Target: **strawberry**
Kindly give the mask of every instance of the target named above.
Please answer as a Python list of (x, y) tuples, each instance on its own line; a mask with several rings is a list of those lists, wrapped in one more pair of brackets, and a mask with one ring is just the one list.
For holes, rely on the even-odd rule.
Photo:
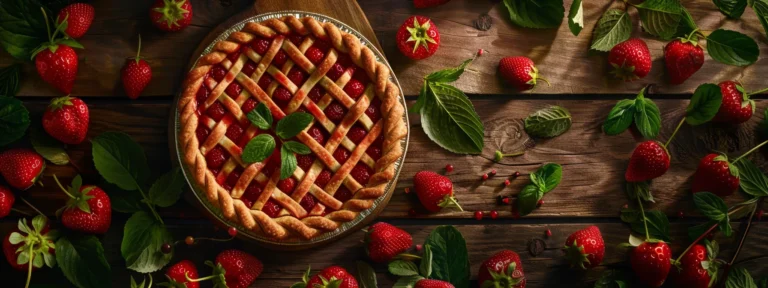
[(153, 24), (160, 30), (168, 32), (174, 32), (179, 31), (188, 26), (191, 22), (193, 13), (190, 1), (186, 0), (156, 0), (150, 9), (150, 18)]
[(42, 157), (31, 149), (11, 149), (0, 154), (0, 173), (9, 185), (20, 190), (27, 190), (38, 180), (45, 168), (45, 162)]
[(8, 187), (0, 185), (0, 219), (1, 219), (9, 215), (12, 209), (12, 207), (15, 201), (15, 197)]
[(567, 258), (571, 264), (572, 267), (580, 267), (583, 269), (594, 268), (601, 264), (605, 251), (605, 245), (599, 228), (595, 226), (590, 226), (586, 228), (575, 232), (568, 237), (566, 241), (564, 250)]
[(420, 201), (429, 212), (437, 212), (446, 207), (451, 207), (459, 209), (461, 212), (463, 210), (453, 195), (453, 185), (449, 178), (430, 171), (420, 171), (414, 177), (414, 186), (417, 195)]
[(121, 76), (122, 82), (126, 95), (131, 99), (137, 99), (142, 92), (150, 82), (152, 77), (152, 70), (148, 63), (140, 57), (141, 42), (141, 38), (139, 35), (139, 41), (136, 58), (127, 58), (121, 70)]
[[(717, 274), (718, 266), (716, 261), (714, 261), (717, 255), (708, 254), (708, 250), (704, 245), (696, 244), (689, 249), (680, 259), (675, 268), (671, 269), (671, 278), (674, 279), (675, 287), (692, 288), (708, 288), (713, 276)], [(707, 261), (707, 268), (701, 263)], [(716, 253), (717, 249), (711, 252)]]
[(383, 263), (391, 261), (394, 257), (404, 252), (411, 247), (413, 243), (411, 235), (405, 231), (390, 224), (382, 222), (380, 222), (370, 226), (365, 236), (364, 242), (366, 243), (366, 252), (373, 262)]
[(478, 282), (481, 287), (506, 287), (525, 288), (526, 284), (522, 263), (518, 254), (510, 250), (502, 250), (491, 257), (481, 264), (478, 273)]
[(696, 40), (681, 38), (672, 41), (665, 46), (664, 51), (665, 66), (669, 75), (671, 84), (681, 84), (690, 77), (702, 67), (704, 63), (704, 53), (702, 48)]
[(92, 5), (84, 3), (73, 3), (61, 9), (58, 14), (57, 23), (61, 24), (65, 20), (69, 23), (64, 31), (71, 38), (77, 39), (83, 36), (89, 28), (94, 18), (95, 10)]
[(428, 279), (422, 279), (418, 281), (417, 281), (415, 285), (412, 287), (417, 288), (454, 288), (456, 287), (449, 282), (448, 282), (440, 280)]
[[(12, 268), (18, 271), (28, 271), (27, 273), (37, 270), (45, 265), (52, 268), (55, 264), (55, 241), (58, 234), (57, 231), (49, 230), (48, 219), (44, 216), (40, 215), (35, 217), (31, 220), (20, 219), (17, 227), (12, 230), (4, 239), (2, 245), (4, 256)], [(32, 274), (28, 274), (26, 287), (29, 287), (29, 282)]]
[(671, 264), (671, 252), (669, 246), (664, 242), (644, 242), (633, 249), (630, 255), (630, 260), (632, 269), (639, 280), (648, 286), (653, 287), (660, 287), (664, 282), (670, 270)]
[(502, 77), (506, 81), (519, 91), (524, 91), (532, 89), (535, 87), (539, 79), (543, 80), (549, 84), (547, 80), (538, 76), (538, 69), (534, 66), (534, 62), (530, 58), (523, 56), (516, 56), (514, 57), (506, 57), (501, 59), (499, 63), (499, 72)]
[(43, 80), (65, 94), (71, 93), (78, 67), (78, 60), (77, 55), (71, 47), (63, 44), (50, 44), (41, 50), (34, 56), (36, 69)]
[(169, 281), (168, 287), (175, 288), (199, 288), (199, 282), (188, 282), (187, 277), (194, 279), (198, 277), (198, 272), (196, 267), (192, 261), (188, 260), (183, 260), (171, 266), (167, 269), (165, 274)]
[(416, 60), (424, 59), (430, 57), (436, 52), (440, 45), (440, 35), (436, 26), (429, 18), (422, 16), (415, 16), (407, 19), (398, 30), (396, 37), (396, 42), (399, 49), (403, 54), (409, 58)]
[(358, 288), (358, 284), (355, 278), (344, 268), (337, 266), (331, 266), (324, 269), (319, 273), (310, 278), (311, 268), (306, 271), (301, 283), (297, 283), (291, 286), (297, 288)]
[(644, 77), (651, 71), (651, 59), (650, 52), (645, 42), (638, 38), (632, 38), (614, 46), (609, 53), (608, 62), (615, 69), (610, 73), (625, 81), (633, 81)]
[(750, 96), (739, 83), (732, 81), (726, 81), (719, 84), (722, 94), (722, 103), (717, 113), (712, 121), (733, 124), (740, 124), (749, 120), (753, 114), (756, 106), (754, 100), (750, 99)]
[(54, 174), (54, 179), (59, 186), (70, 198), (65, 206), (57, 211), (63, 225), (71, 230), (94, 234), (102, 234), (106, 233), (111, 223), (111, 203), (109, 197), (101, 188), (90, 185), (82, 186), (82, 178), (78, 174), (73, 180), (70, 187), (66, 189), (62, 186)]
[(664, 174), (668, 169), (670, 165), (670, 158), (666, 148), (657, 141), (649, 140), (641, 143), (636, 147), (631, 156), (627, 170), (625, 174), (625, 180), (629, 182), (640, 182), (650, 180), (658, 177)]
[(451, 0), (413, 0), (414, 8), (428, 8), (437, 6), (442, 5), (450, 1)]
[(718, 154), (710, 153), (701, 160), (693, 177), (692, 188), (692, 192), (695, 193), (704, 191), (711, 192), (721, 197), (732, 195), (739, 187), (740, 180), (737, 168), (729, 162), (727, 156)]
[(223, 251), (217, 255), (214, 270), (214, 275), (223, 275), (223, 281), (221, 277), (214, 278), (214, 282), (220, 284), (226, 284), (223, 287), (236, 288), (245, 288), (251, 285), (262, 272), (263, 268), (262, 262), (255, 257), (245, 252), (239, 250), (231, 249)]
[(89, 110), (87, 105), (80, 99), (76, 97), (64, 96), (65, 97), (54, 98), (50, 103), (46, 109), (43, 116), (42, 125), (46, 132), (54, 138), (66, 144), (80, 144), (85, 138), (87, 134), (89, 126)]

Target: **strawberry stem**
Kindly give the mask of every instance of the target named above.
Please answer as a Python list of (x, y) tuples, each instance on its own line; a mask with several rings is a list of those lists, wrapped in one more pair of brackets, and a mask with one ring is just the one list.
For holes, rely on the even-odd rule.
[(45, 214), (44, 214), (33, 205), (27, 201), (27, 200), (22, 197), (20, 197), (18, 198), (28, 206), (39, 214), (45, 217)]
[(185, 275), (186, 280), (189, 282), (199, 282), (209, 280), (215, 278), (220, 276), (216, 274), (215, 274), (200, 278), (194, 279), (190, 278), (188, 274), (188, 272), (186, 272)]
[(768, 140), (767, 140), (763, 142), (754, 147), (748, 151), (737, 158), (732, 162), (734, 164), (746, 156), (757, 150), (761, 147), (768, 143)]
[(45, 23), (46, 25), (47, 35), (51, 44), (53, 41), (51, 35), (50, 27), (47, 15), (44, 8), (42, 7), (40, 7), (41, 10), (44, 17)]
[(668, 139), (663, 146), (665, 148), (667, 148), (670, 143), (685, 121), (687, 117), (683, 117), (675, 129), (672, 134)]
[(138, 38), (138, 45), (137, 54), (135, 60), (138, 65), (140, 59), (141, 43), (141, 36), (139, 33)]
[[(675, 261), (675, 263), (679, 263), (681, 259), (692, 247), (698, 243), (716, 228), (719, 226), (719, 223), (715, 223), (712, 225), (694, 241), (685, 249)], [(748, 206), (744, 205), (735, 205), (739, 207), (731, 207), (730, 211), (727, 213), (729, 217), (736, 212)]]
[(642, 203), (642, 201), (638, 195), (637, 199), (641, 214), (643, 218), (643, 222), (645, 231), (646, 240), (651, 239), (650, 237), (649, 230), (647, 224), (647, 219), (645, 215), (644, 210)]
[(26, 216), (34, 216), (26, 212), (15, 208), (11, 208), (11, 212), (12, 211), (22, 214)]
[(29, 256), (28, 269), (28, 273), (25, 288), (28, 288), (31, 281), (32, 270), (33, 264), (34, 253), (32, 253), (32, 250), (34, 245), (30, 245), (29, 252), (28, 250)]
[(513, 157), (523, 155), (525, 152), (525, 150), (523, 150), (516, 152), (508, 154), (505, 154), (499, 150), (496, 150), (494, 154), (494, 160), (495, 162), (499, 162), (505, 157)]
[(57, 184), (66, 195), (73, 199), (77, 198), (75, 197), (69, 193), (67, 191), (59, 181), (55, 174), (54, 173), (53, 177), (55, 181)]
[(766, 88), (756, 91), (748, 93), (747, 95), (750, 96), (757, 94), (759, 94), (763, 93), (768, 92), (768, 88)]
[(691, 41), (691, 38), (699, 32), (699, 28), (697, 28), (692, 31), (692, 32), (687, 35), (686, 40), (687, 41)]
[(738, 257), (743, 246), (746, 238), (749, 232), (757, 210), (761, 205), (764, 197), (761, 197), (752, 209), (750, 216), (747, 221), (746, 228), (745, 228), (736, 250), (732, 258), (726, 266), (725, 271), (720, 281), (723, 281), (728, 278), (729, 273), (734, 263)]

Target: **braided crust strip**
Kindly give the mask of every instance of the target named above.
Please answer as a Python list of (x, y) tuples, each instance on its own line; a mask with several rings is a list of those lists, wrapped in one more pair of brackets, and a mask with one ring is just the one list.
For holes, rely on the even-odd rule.
[[(189, 167), (197, 184), (204, 188), (206, 196), (211, 203), (218, 204), (225, 218), (239, 223), (257, 233), (281, 240), (299, 237), (310, 239), (326, 232), (335, 230), (342, 224), (353, 220), (361, 211), (371, 208), (375, 200), (384, 195), (386, 186), (395, 177), (395, 163), (404, 154), (400, 142), (408, 133), (403, 119), (404, 109), (398, 99), (400, 91), (396, 85), (389, 80), (390, 70), (382, 63), (378, 62), (374, 53), (355, 36), (342, 31), (330, 22), (322, 23), (311, 17), (297, 18), (292, 15), (278, 19), (269, 19), (260, 23), (250, 22), (246, 23), (241, 31), (232, 33), (227, 39), (216, 43), (210, 53), (201, 57), (194, 68), (189, 72), (183, 84), (184, 89), (179, 102), (181, 129), (179, 140), (182, 145), (183, 162)], [(382, 146), (382, 156), (376, 163), (367, 186), (355, 192), (353, 198), (345, 203), (341, 209), (322, 216), (312, 216), (301, 219), (290, 216), (272, 218), (260, 210), (252, 210), (239, 199), (235, 199), (215, 181), (215, 177), (207, 168), (206, 160), (199, 148), (199, 140), (195, 134), (198, 124), (196, 93), (203, 83), (203, 78), (213, 66), (225, 60), (228, 54), (237, 51), (241, 44), (245, 44), (257, 37), (272, 38), (278, 35), (287, 35), (292, 32), (305, 36), (311, 34), (316, 38), (328, 41), (336, 50), (348, 54), (355, 64), (366, 72), (373, 83), (375, 95), (382, 101), (381, 110), (384, 140)]]

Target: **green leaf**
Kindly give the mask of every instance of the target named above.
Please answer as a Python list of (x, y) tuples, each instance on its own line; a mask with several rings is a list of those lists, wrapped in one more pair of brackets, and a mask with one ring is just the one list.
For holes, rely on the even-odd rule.
[(747, 0), (713, 0), (713, 2), (723, 14), (729, 17), (729, 18), (736, 19), (740, 18), (744, 11), (747, 5)]
[(146, 185), (149, 175), (149, 169), (143, 149), (129, 136), (121, 132), (104, 132), (92, 140), (92, 152), (94, 164), (100, 175), (107, 181), (116, 185), (121, 189), (130, 191), (137, 190)]
[(686, 37), (692, 32), (696, 29), (698, 29), (698, 25), (695, 22), (692, 16), (685, 7), (682, 7), (681, 14), (682, 18), (677, 28), (676, 36), (682, 37)]
[(302, 143), (294, 141), (288, 141), (284, 142), (282, 147), (284, 147), (291, 152), (303, 155), (306, 155), (311, 153), (311, 151), (307, 146)]
[(111, 283), (111, 269), (104, 254), (104, 250), (99, 239), (94, 236), (71, 236), (60, 238), (56, 243), (56, 261), (67, 279), (74, 285), (81, 288), (98, 287), (103, 287), (105, 283)]
[(456, 81), (464, 72), (466, 68), (475, 58), (471, 58), (466, 60), (460, 65), (458, 67), (450, 68), (434, 72), (426, 76), (424, 80), (434, 83), (447, 83)]
[(628, 287), (626, 283), (628, 283), (628, 276), (624, 272), (617, 270), (607, 270), (602, 273), (600, 277), (595, 283), (594, 288), (613, 288)]
[(180, 198), (185, 181), (178, 167), (177, 167), (163, 175), (152, 185), (149, 191), (149, 201), (153, 204), (162, 207), (168, 207), (176, 203)]
[(461, 154), (480, 154), (484, 146), (484, 127), (472, 104), (464, 93), (456, 88), (446, 84), (428, 83), (428, 90), (421, 113), (421, 121), (423, 130), (431, 140), (443, 148), (451, 152)]
[(703, 215), (712, 220), (716, 221), (720, 221), (726, 218), (728, 213), (728, 208), (724, 201), (719, 197), (709, 192), (701, 192), (697, 193), (694, 193), (694, 203), (697, 208)]
[(569, 28), (574, 36), (578, 36), (584, 26), (584, 16), (582, 0), (573, 0), (569, 13), (568, 20)]
[(419, 275), (418, 267), (413, 262), (409, 261), (400, 260), (396, 260), (388, 263), (388, 271), (392, 274), (398, 276), (410, 276)]
[(427, 87), (429, 82), (425, 81), (424, 80), (424, 85), (422, 85), (422, 87), (420, 91), (420, 93), (415, 103), (408, 109), (410, 113), (415, 113), (420, 114), (425, 101), (426, 101), (427, 93)]
[(627, 40), (630, 38), (632, 30), (632, 23), (629, 14), (620, 9), (608, 9), (601, 17), (597, 23), (593, 33), (592, 43), (590, 48), (594, 50), (606, 52), (610, 51), (615, 45)]
[[(671, 241), (669, 227), (669, 223), (668, 219), (665, 214), (660, 211), (656, 210), (646, 211), (645, 212), (646, 219), (650, 236), (655, 239), (659, 239), (667, 242)], [(631, 227), (633, 231), (641, 235), (645, 235), (645, 230), (644, 225), (642, 221), (631, 223)]]
[(421, 276), (426, 277), (424, 278), (429, 278), (432, 273), (432, 264), (433, 258), (431, 250), (431, 246), (427, 244), (428, 245), (424, 245), (424, 253), (420, 262), (420, 266), (419, 269)]
[(465, 240), (459, 231), (454, 226), (439, 226), (432, 231), (425, 241), (424, 246), (429, 245), (431, 248), (433, 261), (431, 279), (436, 279), (446, 281), (451, 283), (456, 287), (469, 287), (470, 267), (468, 253)]
[(760, 52), (757, 43), (750, 37), (739, 32), (723, 29), (719, 29), (712, 32), (707, 38), (707, 52), (713, 59), (728, 65), (743, 66), (751, 65), (757, 61)]
[(358, 279), (360, 279), (360, 288), (377, 288), (377, 282), (376, 273), (370, 265), (366, 263), (361, 261), (357, 261), (356, 263), (358, 274)]
[(696, 126), (710, 121), (717, 113), (720, 108), (722, 101), (722, 95), (721, 90), (718, 85), (708, 83), (699, 85), (694, 93), (690, 102), (686, 109), (686, 122), (691, 125)]
[(634, 106), (635, 100), (623, 99), (618, 102), (611, 110), (606, 120), (603, 125), (603, 131), (608, 135), (617, 135), (623, 132), (630, 127), (634, 118)]
[(32, 146), (37, 153), (47, 160), (56, 165), (66, 165), (69, 163), (70, 159), (67, 153), (64, 149), (65, 145), (47, 134), (40, 125), (37, 125), (30, 130), (30, 139)]
[(726, 288), (756, 288), (757, 286), (752, 277), (746, 269), (742, 267), (735, 267), (730, 270), (725, 285)]
[(266, 130), (270, 129), (272, 125), (273, 119), (271, 112), (267, 106), (263, 102), (260, 103), (252, 110), (247, 114), (247, 117), (253, 125), (257, 127), (262, 130)]
[(10, 144), (21, 138), (25, 133), (30, 124), (29, 113), (21, 101), (15, 98), (0, 96), (0, 147)]
[[(47, 41), (47, 35), (44, 17), (40, 9), (41, 5), (37, 0), (8, 0), (6, 1), (0, 1), (0, 45), (12, 56), (17, 59), (24, 61), (29, 61), (32, 52), (41, 44)], [(48, 16), (56, 16), (52, 12), (47, 10)]]
[(726, 215), (726, 217), (720, 221), (718, 227), (725, 237), (731, 237), (732, 235), (732, 228), (730, 222), (730, 217)]
[(630, 224), (640, 221), (641, 221), (642, 217), (642, 215), (640, 211), (633, 208), (623, 208), (620, 212), (620, 219), (624, 222)]
[(516, 25), (528, 28), (558, 28), (565, 14), (562, 0), (504, 0), (504, 3), (508, 10), (512, 23)]
[(641, 91), (635, 100), (634, 109), (635, 109), (634, 118), (635, 124), (638, 130), (643, 137), (649, 139), (653, 139), (657, 137), (659, 133), (661, 125), (660, 112), (655, 103), (650, 99), (644, 97), (644, 91)]
[(286, 116), (277, 123), (276, 128), (276, 135), (282, 139), (289, 139), (296, 136), (308, 126), (312, 122), (314, 118), (311, 114), (300, 112), (296, 112), (298, 113), (293, 113)]
[(290, 151), (284, 146), (281, 149), (281, 157), (280, 178), (281, 180), (286, 179), (293, 174), (297, 167), (297, 160), (294, 154)]
[(558, 136), (566, 132), (571, 126), (571, 115), (567, 109), (557, 106), (551, 106), (537, 111), (525, 118), (525, 131), (530, 135), (535, 137), (550, 138)]
[(274, 151), (276, 144), (274, 139), (271, 135), (267, 134), (260, 134), (255, 137), (248, 142), (243, 151), (242, 157), (242, 161), (246, 163), (250, 163), (261, 162), (268, 158)]
[(408, 276), (399, 278), (397, 282), (393, 285), (393, 288), (414, 288), (416, 283), (420, 280), (424, 279), (424, 277), (416, 275), (417, 276)]
[(650, 189), (650, 181), (645, 181), (641, 182), (627, 182), (625, 187), (629, 198), (632, 199), (636, 199), (639, 197), (641, 200), (649, 202), (655, 202)]
[(544, 196), (544, 192), (535, 185), (533, 184), (527, 184), (518, 195), (517, 204), (517, 211), (521, 217), (530, 214), (537, 206), (538, 201)]
[(705, 232), (713, 225), (718, 222), (714, 221), (709, 221), (709, 222), (689, 227), (687, 232), (689, 240), (692, 241), (696, 240), (701, 235)]
[(545, 194), (551, 191), (557, 187), (561, 181), (562, 177), (562, 169), (561, 165), (554, 163), (547, 163), (538, 169), (530, 175), (531, 182), (538, 187), (541, 192)]
[(768, 0), (751, 0), (751, 6), (754, 11), (757, 15), (760, 22), (763, 27), (766, 34), (768, 35)]
[(63, 44), (72, 48), (83, 49), (85, 49), (83, 45), (78, 42), (77, 40), (70, 38), (62, 38), (56, 40), (55, 43), (59, 44)]
[(677, 0), (647, 0), (635, 6), (638, 10), (644, 30), (650, 34), (661, 38), (665, 40), (671, 39), (676, 33), (681, 20), (682, 6)]
[(751, 161), (747, 159), (740, 159), (738, 162), (734, 163), (739, 171), (740, 182), (739, 184), (741, 189), (747, 194), (758, 197), (768, 196), (768, 179), (756, 165)]
[(110, 197), (111, 207), (114, 211), (125, 213), (133, 213), (142, 210), (142, 195), (136, 191), (128, 191), (121, 189), (115, 185), (104, 181), (102, 181), (99, 185), (108, 195)]
[(16, 96), (20, 88), (21, 70), (21, 64), (12, 64), (2, 68), (0, 68), (0, 96), (12, 97)]
[(165, 227), (153, 217), (144, 211), (140, 211), (135, 213), (129, 218), (124, 227), (124, 233), (121, 246), (121, 253), (126, 263), (127, 268), (140, 273), (150, 273), (159, 270), (167, 264), (173, 256), (173, 252), (166, 254), (161, 253), (161, 247), (163, 243), (172, 243), (173, 239)]
[(764, 277), (757, 281), (756, 280), (756, 284), (758, 288), (768, 288), (768, 277)]

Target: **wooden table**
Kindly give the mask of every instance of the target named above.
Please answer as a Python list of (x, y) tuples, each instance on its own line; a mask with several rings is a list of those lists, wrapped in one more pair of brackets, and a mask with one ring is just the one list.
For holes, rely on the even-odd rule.
[[(412, 130), (408, 155), (392, 200), (379, 219), (405, 228), (419, 244), (436, 225), (455, 224), (467, 240), (474, 279), (481, 262), (499, 249), (512, 249), (521, 254), (529, 287), (588, 287), (604, 269), (627, 266), (627, 255), (616, 245), (627, 240), (630, 229), (618, 219), (619, 208), (627, 202), (622, 178), (630, 154), (637, 142), (628, 132), (618, 136), (605, 136), (600, 129), (604, 118), (618, 99), (633, 97), (645, 84), (658, 83), (652, 96), (661, 110), (664, 124), (660, 139), (667, 137), (684, 112), (691, 92), (700, 83), (740, 79), (750, 91), (768, 86), (765, 56), (752, 66), (741, 68), (716, 63), (707, 56), (705, 67), (683, 85), (671, 86), (663, 83), (662, 41), (647, 39), (654, 61), (650, 75), (641, 81), (626, 83), (608, 80), (605, 54), (588, 51), (592, 28), (606, 6), (620, 4), (605, 0), (584, 2), (586, 26), (579, 37), (572, 36), (564, 22), (559, 29), (535, 30), (511, 26), (504, 6), (493, 1), (454, 1), (444, 6), (416, 11), (406, 0), (362, 0), (358, 1), (412, 104), (426, 73), (456, 65), (482, 48), (488, 52), (477, 60), (455, 85), (469, 95), (486, 126), (486, 148), (481, 156), (452, 155), (431, 142), (422, 131), (418, 115), (411, 115)], [(191, 53), (209, 31), (234, 14), (252, 5), (250, 0), (215, 1), (193, 0), (194, 18), (192, 25), (180, 33), (164, 34), (150, 26), (147, 11), (151, 1), (93, 1), (97, 12), (96, 20), (82, 42), (88, 49), (79, 52), (81, 64), (73, 95), (85, 98), (91, 110), (90, 138), (105, 131), (125, 131), (144, 147), (154, 173), (166, 172), (171, 166), (167, 131), (173, 97), (178, 90)], [(693, 128), (685, 126), (671, 145), (672, 167), (666, 175), (654, 181), (653, 192), (657, 202), (650, 208), (661, 210), (670, 217), (674, 252), (679, 254), (688, 244), (686, 228), (705, 221), (694, 209), (688, 182), (700, 158), (712, 149), (738, 155), (762, 139), (754, 134), (768, 101), (758, 101), (758, 112), (749, 123), (736, 127), (710, 124)], [(317, 269), (337, 263), (353, 270), (355, 260), (365, 260), (360, 231), (322, 248), (299, 252), (272, 252), (241, 241), (178, 248), (175, 260), (191, 258), (205, 276), (210, 272), (202, 263), (226, 247), (235, 247), (253, 253), (265, 263), (265, 271), (252, 287), (285, 287), (299, 281), (308, 264)], [(465, 212), (408, 215), (412, 208), (422, 212), (417, 201), (403, 190), (412, 185), (412, 175), (421, 170), (441, 171), (446, 164), (453, 164), (456, 170), (449, 174)], [(544, 198), (545, 204), (525, 218), (513, 219), (510, 206), (499, 203), (496, 196), (515, 196), (528, 181), (526, 175), (548, 161), (563, 164), (563, 183)], [(435, 56), (419, 62), (409, 61), (397, 51), (393, 39), (400, 24), (414, 13), (431, 17), (441, 32), (442, 46)], [(603, 266), (587, 272), (569, 270), (559, 250), (568, 234), (593, 223), (600, 228), (607, 243)], [(748, 9), (742, 20), (726, 20), (710, 0), (682, 1), (702, 29), (709, 32), (720, 26), (745, 33), (757, 39), (764, 56), (768, 50), (768, 42), (754, 13)], [(543, 76), (553, 83), (552, 87), (541, 86), (533, 93), (517, 94), (501, 82), (495, 71), (500, 57), (526, 54), (535, 60)], [(571, 130), (558, 138), (532, 143), (523, 130), (521, 119), (535, 110), (554, 104), (570, 109), (574, 122)], [(154, 79), (139, 100), (126, 99), (119, 85), (119, 70), (125, 58), (134, 54), (138, 33), (143, 37), (143, 54), (153, 67)], [(177, 240), (187, 235), (226, 237), (223, 231), (216, 232), (212, 223), (183, 200), (175, 206), (159, 210)], [(36, 187), (23, 195), (51, 216), (67, 197), (53, 186), (52, 174), (68, 180), (77, 173), (73, 166), (50, 166), (44, 174), (45, 188)], [(114, 212), (111, 230), (102, 238), (113, 273), (113, 287), (127, 287), (129, 273), (119, 253), (122, 225), (129, 215)], [(767, 275), (768, 265), (763, 264), (768, 253), (768, 223), (755, 223), (740, 257), (754, 275)], [(51, 96), (61, 96), (38, 78), (32, 64), (26, 64), (20, 95), (37, 120)], [(67, 149), (87, 181), (99, 182), (90, 158), (89, 142)], [(45, 269), (36, 273), (34, 283), (54, 283), (61, 288), (67, 283), (57, 270)], [(526, 155), (496, 163), (491, 162), (494, 149), (510, 151), (525, 147)], [(23, 283), (23, 275), (10, 273), (8, 264), (0, 260), (0, 277), (17, 287)], [(483, 12), (494, 18), (490, 31), (476, 31), (471, 22)], [(396, 279), (381, 265), (375, 265), (380, 287), (390, 287)], [(5, 235), (22, 215), (17, 213), (0, 221), (0, 234)], [(498, 211), (499, 219), (473, 220), (473, 211)], [(730, 259), (736, 240), (723, 238), (721, 257)], [(542, 240), (546, 248), (535, 255), (527, 252), (536, 239)], [(523, 175), (504, 188), (502, 181), (517, 170)], [(499, 176), (481, 182), (481, 175), (495, 168)], [(0, 53), (0, 67), (14, 62), (9, 55)], [(752, 157), (762, 167), (766, 162), (764, 152)], [(647, 38), (637, 26), (635, 36)], [(740, 201), (737, 196), (726, 201), (730, 204)], [(544, 237), (547, 229), (552, 231), (552, 237)], [(31, 213), (23, 204), (16, 207)]]

